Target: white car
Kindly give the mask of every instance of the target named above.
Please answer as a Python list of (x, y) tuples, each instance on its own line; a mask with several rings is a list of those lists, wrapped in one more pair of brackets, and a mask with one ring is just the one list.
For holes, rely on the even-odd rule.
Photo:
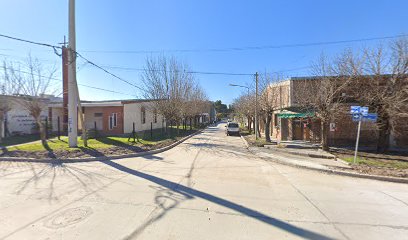
[(230, 122), (228, 124), (227, 122), (226, 129), (226, 135), (229, 136), (235, 134), (235, 135), (239, 135), (239, 127), (238, 123)]

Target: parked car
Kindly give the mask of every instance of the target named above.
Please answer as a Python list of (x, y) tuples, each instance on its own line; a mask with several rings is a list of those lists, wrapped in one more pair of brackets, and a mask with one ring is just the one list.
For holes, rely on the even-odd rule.
[(239, 127), (238, 123), (230, 122), (228, 124), (227, 122), (226, 129), (226, 135), (229, 136), (235, 134), (235, 135), (239, 135)]

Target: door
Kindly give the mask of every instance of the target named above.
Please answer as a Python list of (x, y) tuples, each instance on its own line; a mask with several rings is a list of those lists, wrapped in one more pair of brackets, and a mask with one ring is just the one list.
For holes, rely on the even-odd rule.
[(303, 130), (302, 121), (299, 119), (293, 119), (293, 126), (292, 124), (293, 130), (293, 140), (303, 140)]

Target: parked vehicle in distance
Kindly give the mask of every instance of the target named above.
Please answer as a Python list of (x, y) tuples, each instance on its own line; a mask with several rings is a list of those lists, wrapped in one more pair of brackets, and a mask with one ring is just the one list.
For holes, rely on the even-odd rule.
[(229, 136), (235, 134), (235, 135), (239, 135), (239, 127), (238, 123), (230, 122), (228, 122), (226, 126), (226, 135)]

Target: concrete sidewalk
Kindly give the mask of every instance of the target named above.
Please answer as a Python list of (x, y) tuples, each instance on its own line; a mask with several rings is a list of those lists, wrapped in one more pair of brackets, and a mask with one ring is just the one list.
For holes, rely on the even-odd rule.
[(304, 146), (294, 147), (289, 146), (281, 147), (281, 145), (266, 145), (263, 147), (274, 151), (279, 152), (296, 155), (308, 157), (317, 158), (336, 159), (336, 156), (330, 153), (324, 151), (319, 148), (303, 147)]
[(295, 152), (294, 150), (281, 149), (276, 147), (263, 147), (265, 148), (257, 147), (249, 147), (248, 149), (252, 152), (261, 157), (266, 157), (286, 162), (293, 165), (301, 166), (309, 168), (312, 168), (324, 170), (330, 170), (335, 168), (342, 169), (351, 169), (351, 167), (345, 162), (339, 159), (326, 157), (318, 157), (317, 153), (314, 157), (310, 157), (307, 150), (299, 150), (299, 152)]

